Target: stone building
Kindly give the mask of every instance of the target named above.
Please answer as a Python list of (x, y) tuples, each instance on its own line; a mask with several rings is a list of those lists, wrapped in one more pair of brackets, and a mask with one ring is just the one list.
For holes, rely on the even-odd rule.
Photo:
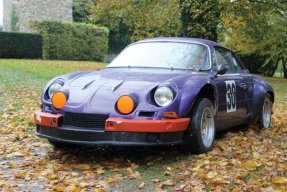
[[(33, 32), (33, 30), (29, 29), (28, 24), (28, 20), (35, 20), (47, 18), (51, 18), (59, 20), (71, 21), (73, 20), (72, 13), (72, 0), (3, 0), (3, 31), (11, 31), (12, 27), (11, 19), (13, 16), (17, 18), (17, 23), (13, 25), (20, 31), (18, 32)], [(12, 13), (13, 10), (13, 15)]]

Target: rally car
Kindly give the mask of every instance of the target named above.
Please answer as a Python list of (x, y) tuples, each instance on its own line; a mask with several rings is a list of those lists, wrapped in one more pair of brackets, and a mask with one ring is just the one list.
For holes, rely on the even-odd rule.
[(139, 145), (152, 146), (186, 144), (188, 150), (193, 153), (204, 153), (210, 151), (213, 147), (216, 131), (243, 124), (253, 121), (258, 121), (260, 128), (266, 129), (270, 126), (272, 106), (274, 99), (274, 92), (272, 87), (264, 78), (250, 74), (238, 57), (229, 49), (213, 41), (193, 38), (154, 38), (136, 42), (128, 46), (103, 70), (76, 72), (57, 77), (50, 81), (43, 90), (41, 101), (41, 110), (34, 113), (36, 125), (36, 135), (43, 138), (47, 138), (52, 144), (59, 146), (64, 143), (104, 145), (113, 145), (132, 146)]

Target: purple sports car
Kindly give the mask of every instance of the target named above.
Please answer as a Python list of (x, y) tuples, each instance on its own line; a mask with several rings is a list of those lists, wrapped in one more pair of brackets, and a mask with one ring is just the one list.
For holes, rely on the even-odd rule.
[(35, 121), (37, 125), (36, 135), (48, 139), (52, 144), (60, 146), (64, 143), (118, 145), (145, 145), (149, 146), (162, 145), (173, 145), (185, 143), (189, 151), (193, 153), (204, 153), (212, 149), (216, 131), (257, 120), (260, 127), (266, 129), (270, 126), (272, 106), (274, 99), (274, 92), (272, 86), (263, 78), (250, 74), (236, 55), (226, 47), (212, 41), (192, 38), (155, 38), (137, 42), (128, 46), (103, 70), (78, 72), (56, 77), (47, 84), (43, 92), (41, 102), (41, 111), (35, 112)]

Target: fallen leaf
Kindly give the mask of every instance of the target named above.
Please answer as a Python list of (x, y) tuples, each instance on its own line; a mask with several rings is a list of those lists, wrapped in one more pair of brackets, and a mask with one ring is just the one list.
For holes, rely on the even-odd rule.
[(152, 181), (156, 183), (161, 181), (159, 180), (161, 179), (153, 179)]
[(71, 172), (71, 175), (76, 177), (79, 176), (79, 173), (75, 172)]
[(143, 189), (144, 188), (145, 182), (141, 183), (138, 187), (138, 188)]
[(16, 151), (18, 152), (14, 152), (13, 155), (17, 157), (23, 157), (24, 156), (22, 152), (20, 151)]
[(153, 165), (153, 162), (149, 162), (148, 161), (147, 166), (149, 166)]
[(213, 172), (215, 171), (210, 171), (209, 173), (208, 171), (207, 178), (211, 179), (216, 177), (215, 176), (219, 173)]
[(80, 186), (80, 187), (84, 188), (90, 184), (83, 182), (79, 184)]
[(15, 163), (13, 162), (11, 163), (10, 163), (9, 167), (13, 169), (16, 169), (17, 167)]
[(172, 172), (173, 172), (174, 168), (170, 167), (167, 167), (167, 171)]
[(166, 171), (165, 170), (164, 175), (170, 175), (173, 174), (169, 171)]
[(287, 178), (285, 177), (281, 177), (279, 178), (281, 179), (274, 181), (274, 183), (279, 184), (283, 184), (287, 183)]
[(174, 185), (173, 180), (167, 180), (167, 181), (163, 183), (163, 185), (168, 186), (173, 186)]
[(257, 163), (253, 160), (249, 160), (246, 162), (246, 166), (248, 170), (255, 170), (257, 165)]

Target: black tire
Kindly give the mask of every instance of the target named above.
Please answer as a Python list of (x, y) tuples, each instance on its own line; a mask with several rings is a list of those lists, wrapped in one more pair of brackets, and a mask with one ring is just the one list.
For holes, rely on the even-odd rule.
[[(212, 150), (214, 143), (216, 130), (215, 129), (215, 117), (213, 111), (213, 106), (210, 100), (206, 98), (200, 98), (195, 104), (191, 112), (190, 117), (190, 122), (189, 126), (184, 135), (184, 140), (186, 144), (186, 148), (189, 152), (197, 154), (205, 153), (211, 150)], [(204, 138), (204, 134), (205, 132), (206, 136)]]
[(269, 128), (271, 123), (272, 106), (272, 103), (270, 98), (267, 94), (264, 101), (264, 103), (261, 110), (259, 114), (258, 122), (260, 130), (261, 129), (265, 129), (265, 130)]

